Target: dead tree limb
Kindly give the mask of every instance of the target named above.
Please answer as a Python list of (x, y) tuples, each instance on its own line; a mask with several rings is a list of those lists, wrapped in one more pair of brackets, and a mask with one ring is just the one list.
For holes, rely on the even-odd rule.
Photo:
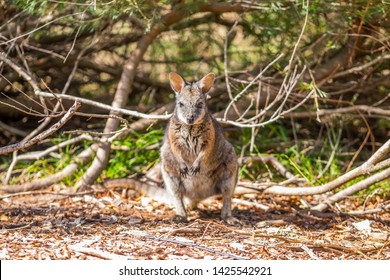
[(0, 148), (0, 155), (23, 149), (26, 149), (41, 141), (51, 135), (63, 126), (74, 114), (81, 105), (80, 103), (76, 101), (63, 117), (56, 123), (55, 124), (45, 131), (37, 135), (29, 140), (20, 142), (18, 143), (3, 147)]
[(75, 173), (79, 168), (80, 165), (84, 165), (91, 161), (93, 153), (97, 148), (97, 144), (93, 144), (93, 145), (83, 151), (68, 165), (62, 170), (54, 174), (39, 180), (34, 181), (23, 184), (11, 185), (0, 186), (0, 191), (7, 193), (15, 193), (36, 190), (43, 189), (48, 187)]
[(331, 191), (356, 178), (362, 176), (370, 174), (379, 170), (390, 166), (390, 159), (388, 159), (381, 161), (390, 151), (390, 139), (385, 144), (374, 153), (365, 163), (358, 167), (348, 172), (336, 179), (332, 181), (321, 186), (306, 187), (290, 188), (292, 187), (274, 186), (269, 188), (264, 191), (264, 193), (283, 195), (310, 195), (319, 194)]
[(312, 210), (323, 211), (325, 211), (329, 206), (346, 198), (377, 183), (389, 178), (390, 178), (390, 168), (388, 168), (367, 178), (341, 191), (340, 191), (326, 199), (322, 202), (316, 206), (312, 208)]

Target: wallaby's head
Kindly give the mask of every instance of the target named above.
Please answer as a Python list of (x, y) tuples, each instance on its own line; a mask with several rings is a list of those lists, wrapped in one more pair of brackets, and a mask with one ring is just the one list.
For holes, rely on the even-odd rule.
[(198, 81), (192, 82), (191, 83), (187, 82), (179, 75), (176, 73), (172, 72), (169, 74), (170, 84), (176, 95), (176, 105), (174, 114), (175, 114), (179, 121), (185, 124), (190, 125), (198, 124), (202, 122), (208, 113), (206, 103), (206, 99), (207, 93), (211, 88), (213, 84), (215, 76), (212, 72), (208, 74)]

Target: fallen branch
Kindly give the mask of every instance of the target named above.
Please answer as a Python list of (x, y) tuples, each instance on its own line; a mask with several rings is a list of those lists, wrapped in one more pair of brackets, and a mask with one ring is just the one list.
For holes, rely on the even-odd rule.
[(232, 202), (241, 205), (249, 206), (250, 207), (254, 207), (260, 209), (265, 212), (269, 212), (271, 208), (271, 207), (268, 206), (257, 202), (245, 201), (247, 200), (234, 198), (233, 197)]
[(74, 244), (76, 245), (70, 245), (69, 248), (70, 249), (77, 252), (99, 258), (99, 259), (110, 260), (131, 260), (135, 258), (132, 258), (127, 256), (116, 254), (111, 253), (91, 248), (87, 248), (82, 246), (79, 246), (79, 244)]
[(89, 246), (96, 242), (100, 240), (100, 237), (96, 237), (93, 239), (89, 240), (85, 240), (76, 244), (68, 246), (70, 247), (68, 248), (74, 251), (88, 255), (90, 255), (101, 259), (110, 260), (126, 260), (133, 259), (133, 258), (122, 255), (109, 253), (110, 252), (106, 252), (99, 250), (85, 247), (85, 246)]
[(114, 254), (91, 248), (82, 247), (80, 246), (73, 245), (69, 246), (69, 250), (70, 249), (77, 252), (99, 258), (99, 259), (108, 260), (131, 260), (135, 258), (128, 257), (123, 255), (115, 254)]
[(386, 204), (388, 205), (384, 205), (373, 209), (361, 210), (352, 211), (346, 212), (343, 214), (352, 215), (358, 216), (371, 214), (378, 213), (384, 211), (389, 211), (390, 209), (390, 203)]
[(21, 136), (23, 137), (27, 135), (27, 133), (26, 132), (13, 127), (6, 124), (1, 121), (0, 122), (0, 130), (10, 131), (9, 132), (15, 135)]
[(390, 139), (385, 144), (374, 153), (365, 163), (358, 167), (348, 172), (334, 180), (325, 184), (321, 186), (307, 187), (303, 187), (293, 188), (281, 186), (274, 186), (269, 188), (264, 191), (264, 193), (283, 195), (310, 195), (319, 194), (331, 191), (340, 186), (358, 177), (370, 174), (384, 168), (390, 167), (390, 159), (387, 159), (380, 162), (381, 159), (387, 155), (390, 151)]
[(16, 193), (37, 190), (46, 188), (62, 180), (63, 179), (72, 175), (79, 170), (79, 165), (84, 165), (91, 161), (93, 153), (97, 148), (98, 144), (94, 144), (83, 151), (68, 165), (61, 171), (49, 176), (42, 179), (30, 182), (24, 184), (10, 185), (6, 185), (0, 186), (0, 191), (7, 193)]
[(20, 142), (18, 143), (3, 147), (0, 148), (0, 155), (23, 149), (26, 149), (41, 141), (51, 135), (63, 126), (74, 114), (81, 105), (80, 103), (76, 101), (63, 117), (56, 123), (47, 130), (37, 135), (29, 140)]
[(325, 210), (331, 205), (346, 198), (347, 197), (352, 195), (373, 185), (386, 179), (390, 178), (390, 168), (388, 168), (384, 170), (365, 179), (339, 192), (328, 198), (318, 205), (312, 208), (312, 209), (317, 211), (321, 211), (321, 212)]

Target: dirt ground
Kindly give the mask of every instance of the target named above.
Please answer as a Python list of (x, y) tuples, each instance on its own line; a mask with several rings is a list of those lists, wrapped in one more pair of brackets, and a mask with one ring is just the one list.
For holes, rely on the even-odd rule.
[[(243, 224), (231, 227), (220, 220), (221, 200), (215, 199), (202, 203), (198, 209), (189, 212), (189, 224), (176, 224), (171, 221), (174, 211), (167, 206), (136, 194), (126, 195), (117, 190), (76, 195), (59, 195), (49, 191), (33, 192), (16, 196), (3, 195), (0, 200), (0, 259), (178, 259), (324, 259), (328, 260), (377, 259), (390, 259), (390, 213), (383, 212), (360, 216), (352, 216), (333, 212), (321, 213), (311, 213), (301, 208), (303, 204), (301, 199), (296, 197), (279, 197), (261, 194), (248, 194), (236, 196), (233, 205), (233, 213)], [(354, 200), (346, 200), (342, 206), (348, 205), (349, 209), (354, 210)], [(376, 205), (365, 205), (369, 208)]]

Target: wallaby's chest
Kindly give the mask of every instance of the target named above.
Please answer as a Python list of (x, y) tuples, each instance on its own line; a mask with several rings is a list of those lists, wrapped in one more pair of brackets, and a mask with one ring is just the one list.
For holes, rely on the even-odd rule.
[(211, 127), (204, 123), (199, 124), (190, 126), (179, 123), (171, 123), (170, 128), (170, 140), (171, 144), (175, 150), (181, 153), (182, 155), (191, 157), (197, 155), (209, 145), (210, 141), (210, 133)]
[(190, 126), (177, 125), (177, 129), (176, 134), (178, 147), (182, 150), (182, 152), (194, 155), (200, 154), (198, 153), (207, 146), (208, 142), (207, 135), (208, 129), (202, 124), (198, 125)]

